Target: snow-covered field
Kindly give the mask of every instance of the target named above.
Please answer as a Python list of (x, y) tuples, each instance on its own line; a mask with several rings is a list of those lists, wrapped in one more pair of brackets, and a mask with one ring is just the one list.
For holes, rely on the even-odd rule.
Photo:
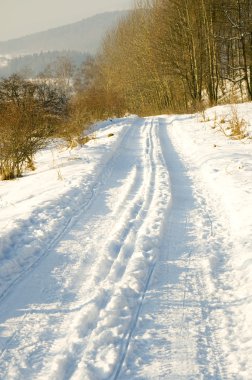
[(237, 106), (239, 116), (247, 121), (248, 137), (242, 140), (228, 139), (223, 132), (229, 133), (228, 123), (232, 110), (230, 106), (219, 106), (197, 115), (175, 115), (141, 118), (135, 116), (103, 122), (96, 126), (96, 138), (83, 147), (68, 150), (54, 142), (36, 157), (36, 170), (15, 181), (0, 182), (0, 379), (62, 380), (145, 379), (250, 379), (252, 375), (252, 217), (252, 132), (252, 102)]

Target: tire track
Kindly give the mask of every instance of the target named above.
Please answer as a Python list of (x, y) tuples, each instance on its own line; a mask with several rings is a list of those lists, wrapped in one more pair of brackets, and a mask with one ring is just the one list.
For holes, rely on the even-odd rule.
[[(167, 194), (161, 194), (161, 187), (160, 182), (165, 181), (167, 186), (167, 175), (159, 145), (159, 140), (156, 133), (157, 123), (152, 119), (147, 119), (145, 123), (141, 128), (141, 136), (138, 145), (142, 147), (138, 153), (138, 172), (137, 179), (141, 186), (133, 186), (136, 193), (133, 197), (131, 192), (127, 193), (130, 201), (128, 207), (120, 210), (116, 230), (112, 231), (110, 240), (106, 244), (101, 259), (97, 264), (97, 268), (104, 268), (95, 282), (96, 295), (91, 302), (91, 308), (82, 310), (83, 316), (80, 320), (80, 325), (83, 333), (79, 344), (75, 345), (70, 351), (66, 350), (63, 354), (65, 359), (63, 365), (66, 370), (62, 379), (68, 379), (80, 376), (86, 379), (101, 378), (117, 378), (119, 374), (125, 358), (131, 337), (138, 319), (139, 312), (155, 266), (156, 257), (154, 253), (156, 242), (146, 243), (145, 239), (148, 234), (159, 237), (161, 232), (153, 224), (152, 213), (156, 215), (156, 223), (162, 225), (164, 211), (167, 207)], [(98, 371), (100, 351), (108, 346), (111, 348), (117, 357), (117, 361), (109, 370), (107, 375), (91, 375)], [(113, 313), (115, 317), (115, 323), (120, 332), (120, 339), (112, 334), (111, 321)], [(105, 347), (101, 347), (102, 335), (111, 333), (111, 343), (107, 342)], [(41, 375), (49, 378), (60, 379), (53, 370), (47, 375)], [(47, 365), (53, 367), (57, 367), (59, 357)], [(91, 325), (86, 317), (89, 310), (92, 315)], [(139, 282), (139, 264), (141, 268), (141, 282)], [(140, 286), (139, 290), (133, 286)], [(77, 325), (76, 330), (81, 329)]]
[[(146, 172), (145, 177), (148, 179), (144, 181), (144, 189), (145, 187), (143, 210), (147, 209), (151, 209), (157, 184), (157, 167), (158, 163), (163, 165), (162, 156), (157, 150), (158, 139), (156, 133), (157, 125), (152, 118), (151, 125), (145, 144), (145, 152), (146, 160), (144, 167)], [(109, 379), (116, 380), (119, 376), (126, 357), (129, 345), (136, 326), (143, 301), (151, 279), (155, 266), (155, 259), (149, 267), (144, 280), (145, 285), (141, 292), (140, 297), (136, 305), (130, 321), (130, 325), (126, 330), (121, 340), (121, 344), (119, 348), (119, 352), (116, 366), (113, 370), (113, 374), (109, 375)], [(138, 226), (138, 233), (148, 217), (148, 212), (140, 210), (139, 215), (142, 221), (141, 225)], [(136, 250), (135, 246), (130, 257), (132, 258)], [(91, 360), (88, 356), (85, 360)], [(137, 236), (135, 240), (137, 246)], [(152, 173), (149, 176), (148, 172)], [(154, 135), (156, 141), (154, 142)]]
[(207, 256), (205, 244), (210, 241), (214, 226), (211, 215), (207, 214), (203, 204), (194, 194), (194, 183), (189, 176), (189, 172), (175, 150), (169, 137), (167, 126), (160, 117), (158, 132), (165, 164), (170, 176), (171, 196), (170, 208), (165, 216), (165, 234), (161, 242), (160, 257), (155, 270), (155, 281), (152, 285), (148, 286), (144, 295), (146, 302), (141, 305), (137, 318), (141, 317), (139, 324), (129, 336), (129, 346), (132, 341), (130, 351), (123, 356), (123, 363), (119, 364), (119, 368), (112, 380), (153, 379), (197, 379), (222, 380), (227, 379), (223, 354), (218, 338), (215, 333), (211, 318), (211, 297), (207, 289), (205, 276), (209, 276), (206, 264)]
[[(117, 219), (119, 226), (111, 235), (110, 241), (106, 244), (102, 260), (97, 263), (97, 268), (106, 268), (102, 274), (102, 278), (99, 278), (99, 283), (96, 283), (100, 290), (95, 292), (99, 293), (89, 302), (98, 310), (92, 318), (92, 325), (88, 328), (82, 327), (87, 333), (85, 337), (87, 341), (87, 347), (85, 351), (88, 351), (88, 342), (94, 339), (92, 335), (96, 336), (96, 331), (99, 327), (99, 323), (103, 318), (102, 316), (114, 296), (116, 285), (124, 275), (128, 264), (134, 252), (134, 246), (127, 245), (127, 241), (131, 241), (136, 239), (137, 232), (141, 227), (144, 221), (146, 214), (146, 210), (152, 190), (149, 185), (153, 180), (155, 176), (154, 170), (151, 166), (150, 162), (146, 166), (146, 160), (151, 161), (150, 157), (153, 149), (152, 134), (153, 125), (146, 122), (142, 127), (141, 140), (145, 139), (142, 149), (141, 147), (143, 158), (139, 157), (138, 168), (138, 183), (142, 185), (136, 189), (136, 193), (129, 206), (126, 210), (120, 212), (121, 216)], [(69, 379), (75, 371), (78, 365), (78, 360), (73, 364), (74, 359), (68, 358), (73, 355), (65, 354), (68, 356), (67, 363), (68, 370), (63, 379)], [(76, 358), (87, 354), (82, 352), (81, 348), (77, 346), (75, 349)], [(117, 272), (117, 264), (124, 263), (121, 269), (120, 276)], [(107, 257), (111, 256), (112, 251), (112, 260), (108, 261)], [(119, 246), (114, 242), (120, 242)]]

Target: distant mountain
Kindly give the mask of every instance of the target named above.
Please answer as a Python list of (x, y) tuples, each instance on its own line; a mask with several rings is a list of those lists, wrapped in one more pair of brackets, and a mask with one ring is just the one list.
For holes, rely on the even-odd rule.
[(96, 52), (104, 36), (109, 29), (116, 25), (120, 18), (126, 15), (128, 11), (117, 11), (113, 12), (108, 12), (100, 14), (94, 16), (75, 23), (33, 34), (16, 39), (9, 40), (4, 42), (0, 42), (0, 55), (5, 55), (16, 56), (28, 54), (39, 53), (42, 51), (50, 51), (73, 50), (92, 54)]

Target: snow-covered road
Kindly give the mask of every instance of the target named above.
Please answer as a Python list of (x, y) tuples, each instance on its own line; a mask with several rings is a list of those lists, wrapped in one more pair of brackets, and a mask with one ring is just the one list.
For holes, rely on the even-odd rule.
[[(17, 274), (9, 276), (0, 296), (0, 379), (9, 380), (46, 380), (165, 379), (169, 380), (196, 379), (246, 379), (251, 370), (251, 332), (242, 348), (234, 324), (249, 323), (243, 315), (234, 319), (233, 314), (238, 298), (233, 292), (228, 259), (234, 249), (234, 240), (222, 211), (208, 194), (206, 187), (192, 163), (183, 156), (174, 127), (175, 122), (190, 122), (190, 116), (170, 116), (120, 121), (120, 125), (106, 128), (116, 133), (108, 153), (102, 139), (88, 148), (88, 154), (102, 150), (93, 177), (81, 174), (83, 183), (88, 180), (88, 186), (77, 184), (81, 194), (79, 207), (72, 207), (70, 194), (76, 195), (77, 189), (68, 194), (69, 208), (65, 221), (49, 230), (50, 238), (38, 252), (35, 261), (23, 259), (21, 265), (15, 266), (15, 260), (6, 248), (8, 244), (4, 243), (4, 263), (11, 262), (10, 268), (16, 268)], [(28, 225), (30, 234), (40, 235), (33, 231), (30, 217)], [(32, 211), (37, 226), (41, 212), (36, 214)], [(40, 220), (41, 235), (47, 233)], [(18, 236), (27, 233), (22, 226)], [(56, 201), (58, 206), (67, 207), (65, 203)], [(48, 199), (46, 207), (51, 207)]]

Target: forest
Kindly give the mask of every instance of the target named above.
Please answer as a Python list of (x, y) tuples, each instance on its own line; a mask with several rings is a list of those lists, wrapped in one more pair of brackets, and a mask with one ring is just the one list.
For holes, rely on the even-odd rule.
[(137, 2), (136, 8), (126, 17), (107, 35), (99, 52), (92, 62), (87, 64), (86, 72), (89, 79), (86, 91), (90, 98), (94, 99), (94, 109), (99, 100), (95, 94), (99, 93), (101, 105), (97, 108), (104, 108), (106, 112), (118, 114), (126, 111), (141, 114), (150, 114), (166, 112), (190, 112), (206, 106), (233, 101), (243, 101), (252, 99), (252, 0), (146, 0)]

